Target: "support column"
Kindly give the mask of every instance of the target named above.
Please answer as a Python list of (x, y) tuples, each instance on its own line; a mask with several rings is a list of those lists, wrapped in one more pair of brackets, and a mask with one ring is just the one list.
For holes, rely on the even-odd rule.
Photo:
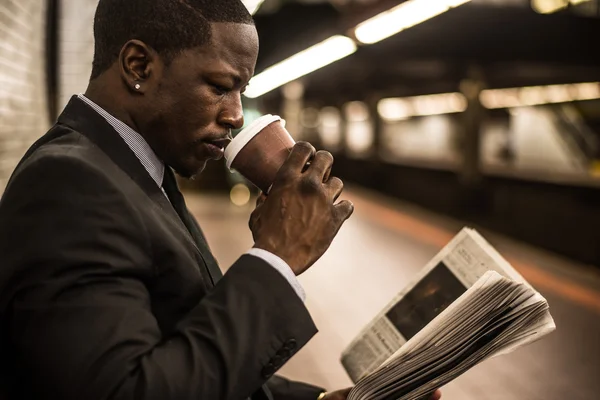
[(466, 217), (470, 217), (475, 213), (485, 213), (488, 207), (481, 166), (481, 142), (482, 126), (485, 115), (485, 110), (480, 100), (480, 95), (484, 87), (483, 73), (479, 67), (471, 67), (466, 78), (461, 84), (461, 91), (467, 99), (467, 108), (463, 115), (463, 126), (462, 161), (459, 175), (459, 179), (462, 185), (462, 202), (458, 205)]
[(373, 138), (372, 149), (370, 155), (371, 160), (376, 163), (379, 163), (381, 159), (382, 141), (382, 120), (379, 114), (377, 106), (381, 96), (375, 93), (368, 97), (366, 102), (369, 108), (369, 112), (371, 120), (373, 132)]
[(476, 67), (470, 67), (467, 78), (461, 82), (460, 89), (467, 100), (467, 108), (463, 115), (463, 127), (462, 160), (460, 172), (460, 179), (462, 184), (469, 188), (473, 189), (480, 186), (482, 179), (481, 167), (480, 163), (481, 155), (481, 131), (485, 113), (485, 109), (480, 101), (480, 95), (484, 87), (483, 74), (480, 68)]

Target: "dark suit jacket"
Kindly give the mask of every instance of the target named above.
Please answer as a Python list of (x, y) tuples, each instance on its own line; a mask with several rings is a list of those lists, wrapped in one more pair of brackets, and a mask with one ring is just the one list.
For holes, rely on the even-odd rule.
[(200, 231), (190, 232), (169, 201), (111, 125), (75, 96), (61, 115), (57, 124), (30, 149), (14, 172), (0, 203), (0, 365), (8, 400), (34, 399), (79, 400), (111, 399), (204, 400), (241, 400), (251, 396), (256, 400), (315, 400), (321, 389), (276, 378), (272, 375), (317, 332), (306, 308), (287, 281), (275, 269), (258, 258), (244, 254), (223, 277)]

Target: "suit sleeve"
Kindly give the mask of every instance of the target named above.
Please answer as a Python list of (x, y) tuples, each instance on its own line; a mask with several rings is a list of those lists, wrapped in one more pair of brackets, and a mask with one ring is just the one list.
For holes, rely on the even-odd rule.
[(176, 333), (164, 338), (153, 315), (149, 286), (155, 275), (151, 248), (143, 222), (124, 194), (112, 185), (102, 172), (78, 159), (46, 156), (32, 161), (16, 176), (5, 193), (0, 208), (0, 251), (3, 261), (0, 277), (0, 305), (6, 317), (3, 328), (10, 341), (18, 378), (46, 399), (77, 400), (147, 400), (242, 400), (257, 390), (299, 349), (316, 333), (316, 328), (301, 300), (281, 275), (261, 259), (246, 255), (241, 257), (218, 284), (177, 326)]
[(315, 386), (300, 382), (293, 381), (276, 375), (271, 378), (267, 383), (267, 386), (273, 396), (273, 400), (316, 400), (325, 389)]

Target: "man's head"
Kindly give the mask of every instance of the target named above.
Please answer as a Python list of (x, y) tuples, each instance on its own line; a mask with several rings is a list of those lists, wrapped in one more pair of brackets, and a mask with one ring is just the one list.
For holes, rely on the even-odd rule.
[(143, 135), (158, 156), (183, 176), (190, 177), (201, 171), (207, 160), (220, 157), (229, 132), (243, 125), (241, 94), (253, 74), (258, 52), (258, 39), (252, 18), (243, 4), (238, 0), (100, 0), (95, 17), (95, 55), (89, 92), (102, 99), (103, 104)]

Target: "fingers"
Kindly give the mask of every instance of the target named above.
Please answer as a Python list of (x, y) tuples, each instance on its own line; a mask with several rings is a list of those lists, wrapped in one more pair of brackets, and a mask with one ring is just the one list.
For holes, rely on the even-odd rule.
[(260, 192), (257, 198), (256, 203), (255, 210), (251, 213), (250, 218), (248, 224), (251, 231), (253, 230), (254, 225), (259, 217), (259, 211), (262, 206), (266, 200), (268, 198), (267, 197), (264, 193)]
[(323, 178), (323, 182), (327, 182), (329, 180), (331, 172), (331, 166), (326, 172)]
[[(325, 190), (332, 203), (335, 203), (343, 191), (344, 185), (342, 181), (336, 177), (330, 177), (332, 167), (334, 160), (333, 156), (327, 151), (322, 150), (317, 152), (311, 144), (306, 142), (297, 142), (294, 146), (280, 173), (279, 179), (288, 179), (293, 175), (301, 174), (306, 167), (307, 163), (311, 162), (306, 173), (302, 179), (302, 187), (310, 192)], [(351, 216), (354, 210), (354, 205), (348, 201), (343, 201), (334, 205), (336, 217), (340, 225)], [(257, 200), (257, 206), (263, 202), (265, 202), (262, 193)]]
[(332, 200), (332, 202), (335, 202), (341, 194), (343, 190), (344, 186), (342, 180), (336, 177), (333, 177), (327, 181), (325, 185), (328, 191), (329, 195)]
[(309, 169), (309, 173), (314, 174), (319, 178), (320, 182), (325, 182), (329, 177), (330, 171), (334, 161), (333, 156), (329, 152), (321, 150), (316, 153), (313, 160), (311, 161), (311, 165)]
[(297, 142), (294, 146), (283, 167), (291, 172), (296, 173), (301, 173), (305, 166), (314, 156), (316, 151), (314, 147), (308, 142)]
[(353, 203), (347, 200), (343, 200), (334, 206), (335, 212), (336, 217), (340, 223), (340, 226), (345, 221), (352, 215), (354, 211), (354, 207)]
[(328, 151), (321, 150), (317, 152), (313, 146), (307, 142), (297, 142), (294, 146), (280, 173), (284, 179), (289, 178), (293, 175), (301, 174), (307, 171), (310, 176), (310, 180), (316, 182), (326, 182), (329, 180), (334, 158)]
[(439, 389), (434, 392), (434, 393), (430, 398), (430, 400), (440, 400), (442, 396), (442, 394), (440, 390)]

